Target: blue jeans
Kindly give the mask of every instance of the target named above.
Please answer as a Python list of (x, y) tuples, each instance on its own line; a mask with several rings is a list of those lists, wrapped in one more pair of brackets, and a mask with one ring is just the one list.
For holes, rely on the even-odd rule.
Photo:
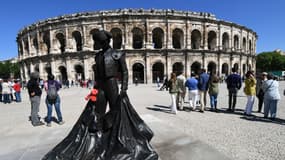
[(16, 102), (21, 102), (21, 92), (15, 92)]
[(211, 109), (214, 109), (215, 108), (216, 110), (217, 106), (217, 96), (219, 95), (215, 94), (213, 95), (209, 95), (210, 97), (210, 101)]
[(53, 105), (55, 106), (55, 109), (57, 114), (58, 122), (61, 122), (62, 120), (62, 116), (60, 108), (60, 98), (58, 95), (54, 104), (52, 104), (48, 102), (48, 100), (46, 97), (47, 112), (47, 120), (46, 118), (47, 123), (50, 123), (52, 120), (52, 113)]
[(3, 94), (3, 103), (7, 104), (5, 103), (11, 103), (10, 94)]
[(269, 112), (271, 114), (271, 118), (275, 118), (276, 116), (277, 108), (277, 104), (278, 100), (274, 100), (264, 99), (264, 117), (268, 117)]

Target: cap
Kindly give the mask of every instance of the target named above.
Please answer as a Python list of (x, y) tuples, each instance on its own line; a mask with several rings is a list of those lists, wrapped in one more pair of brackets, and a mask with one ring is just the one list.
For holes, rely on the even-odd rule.
[(262, 72), (261, 76), (262, 75), (268, 75), (268, 73), (266, 72)]

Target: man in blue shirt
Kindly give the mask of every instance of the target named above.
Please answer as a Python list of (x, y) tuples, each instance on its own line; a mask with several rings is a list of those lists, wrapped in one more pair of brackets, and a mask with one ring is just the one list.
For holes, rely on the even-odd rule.
[(207, 96), (206, 98), (208, 87), (209, 75), (207, 74), (205, 69), (201, 69), (201, 73), (199, 77), (198, 86), (200, 98), (201, 107), (200, 108), (200, 112), (202, 112), (203, 114), (204, 110), (204, 109), (206, 105), (207, 100), (206, 102), (206, 100)]
[(229, 106), (228, 111), (234, 112), (236, 103), (236, 99), (238, 90), (241, 88), (242, 84), (242, 80), (241, 76), (237, 73), (237, 69), (236, 68), (232, 68), (232, 74), (229, 75), (226, 80), (227, 86), (227, 88), (229, 92)]

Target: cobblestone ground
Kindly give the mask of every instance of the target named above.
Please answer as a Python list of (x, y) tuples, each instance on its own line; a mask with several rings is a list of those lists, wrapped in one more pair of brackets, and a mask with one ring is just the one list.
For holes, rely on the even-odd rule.
[[(179, 130), (185, 134), (204, 142), (234, 160), (281, 160), (285, 159), (285, 97), (282, 95), (278, 105), (278, 119), (274, 121), (262, 118), (262, 114), (255, 112), (253, 117), (246, 117), (242, 114), (245, 107), (246, 99), (241, 90), (239, 93), (237, 104), (237, 111), (234, 113), (229, 113), (225, 111), (228, 103), (227, 91), (224, 84), (220, 84), (220, 92), (218, 98), (218, 103), (219, 113), (207, 111), (203, 113), (187, 110), (187, 98), (185, 105), (185, 111), (179, 111), (177, 115), (169, 114), (169, 107), (171, 100), (167, 91), (159, 91), (155, 84), (151, 85), (139, 84), (138, 86), (130, 85), (128, 92), (131, 102), (139, 114), (144, 115), (152, 115), (169, 126), (169, 130)], [(85, 105), (84, 97), (90, 90), (75, 87), (68, 89), (62, 89), (60, 93), (62, 102), (62, 110), (64, 119), (66, 123), (61, 126), (53, 123), (51, 129), (45, 126), (37, 127), (32, 127), (28, 119), (30, 112), (30, 104), (26, 91), (23, 91), (23, 103), (0, 104), (0, 124), (1, 128), (0, 133), (0, 156), (10, 154), (15, 150), (21, 150), (26, 154), (25, 148), (38, 148), (34, 144), (49, 145), (51, 149), (55, 145), (49, 143), (56, 138), (56, 142), (63, 139), (69, 131), (77, 119)], [(42, 98), (40, 114), (43, 118), (46, 114), (46, 107)], [(280, 93), (283, 93), (285, 86), (285, 82), (280, 82)], [(61, 136), (56, 137), (48, 136), (50, 134), (60, 133)], [(257, 99), (256, 99), (253, 110), (257, 111)], [(208, 102), (207, 107), (210, 107)]]

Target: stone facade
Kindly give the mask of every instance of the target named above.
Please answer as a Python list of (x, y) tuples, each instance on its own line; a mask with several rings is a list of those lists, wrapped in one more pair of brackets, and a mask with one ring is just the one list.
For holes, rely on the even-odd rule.
[(111, 43), (112, 47), (126, 53), (130, 79), (131, 84), (136, 76), (141, 83), (152, 83), (159, 77), (161, 81), (165, 76), (169, 76), (171, 72), (184, 72), (188, 78), (192, 72), (197, 72), (200, 68), (204, 68), (210, 72), (214, 72), (220, 75), (228, 75), (232, 67), (236, 67), (242, 75), (248, 70), (255, 70), (255, 63), (257, 34), (252, 30), (237, 24), (216, 19), (214, 15), (207, 13), (202, 13), (171, 10), (157, 10), (153, 9), (149, 10), (139, 9), (119, 9), (121, 10), (102, 11), (72, 14), (44, 20), (26, 27), (19, 32), (17, 37), (19, 60), (21, 67), (21, 75), (23, 80), (29, 79), (28, 75), (34, 71), (39, 71), (41, 77), (46, 79), (47, 73), (51, 72), (60, 80), (65, 80), (94, 79), (95, 55), (98, 51), (98, 47), (94, 42), (94, 33), (99, 30), (103, 29), (111, 32), (113, 36)]

